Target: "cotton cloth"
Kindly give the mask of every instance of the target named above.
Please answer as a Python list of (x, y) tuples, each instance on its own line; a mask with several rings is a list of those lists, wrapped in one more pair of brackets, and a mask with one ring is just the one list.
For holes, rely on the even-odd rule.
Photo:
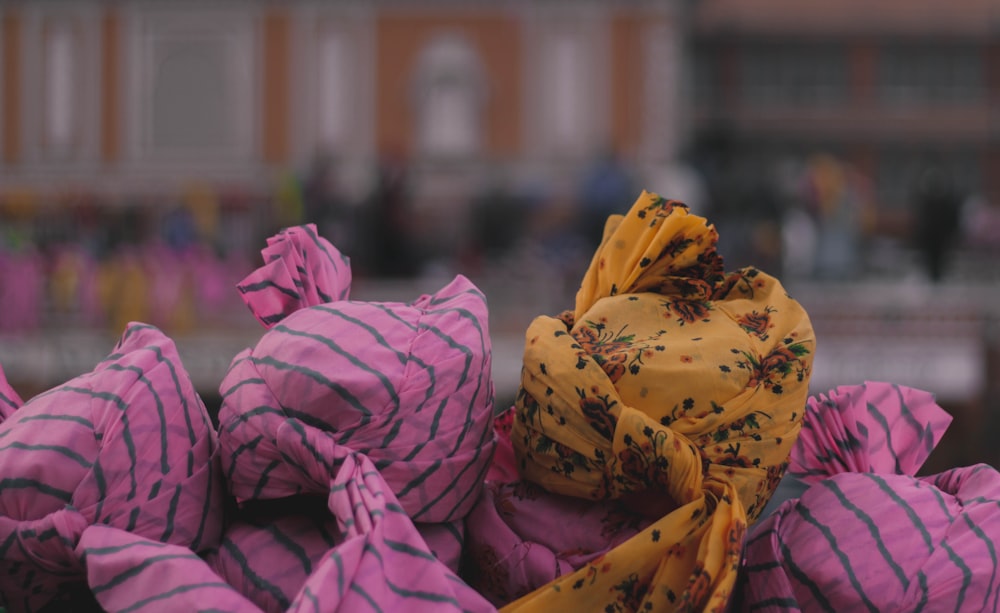
[[(277, 519), (268, 532), (270, 539), (261, 537), (261, 533), (234, 529), (233, 542), (245, 545), (263, 545), (262, 549), (244, 549), (228, 559), (249, 564), (240, 569), (249, 586), (233, 586), (217, 574), (218, 559), (198, 557), (186, 548), (141, 538), (101, 526), (89, 528), (78, 547), (87, 557), (90, 582), (102, 608), (94, 611), (224, 611), (236, 613), (259, 613), (265, 611), (315, 612), (375, 610), (392, 611), (490, 611), (492, 607), (434, 557), (374, 465), (363, 455), (348, 451), (340, 460), (329, 484), (328, 507), (336, 535), (330, 533), (330, 523), (308, 526), (301, 515)], [(305, 533), (321, 531), (338, 543), (317, 557), (314, 542), (301, 538)], [(300, 583), (289, 599), (284, 591), (290, 575)], [(311, 571), (303, 577), (299, 566), (302, 554), (310, 559)], [(321, 471), (325, 467), (305, 461), (304, 465)], [(267, 576), (252, 574), (253, 569), (265, 570)], [(78, 601), (67, 600), (78, 611)], [(293, 566), (284, 569), (279, 565), (288, 562)], [(333, 452), (328, 446), (321, 453)]]
[[(53, 602), (72, 594), (95, 598), (106, 610), (119, 610), (106, 599), (123, 597), (117, 587), (126, 577), (119, 560), (140, 543), (149, 541), (191, 557), (218, 544), (222, 528), (222, 488), (216, 435), (204, 407), (180, 361), (174, 343), (155, 328), (137, 322), (129, 325), (112, 353), (93, 370), (33, 398), (11, 412), (0, 425), (0, 603), (10, 611), (37, 611), (48, 604), (62, 611), (70, 604)], [(100, 551), (106, 564), (94, 563), (98, 553), (90, 546), (95, 542), (114, 542), (116, 549)], [(81, 603), (70, 599), (74, 610), (83, 610)], [(10, 401), (10, 389), (2, 394)]]
[[(537, 586), (548, 583), (510, 604), (508, 610), (723, 610), (734, 585), (747, 523), (758, 516), (780, 478), (801, 424), (815, 342), (808, 316), (773, 277), (753, 268), (725, 273), (714, 227), (681, 204), (644, 191), (626, 215), (609, 217), (603, 239), (583, 279), (574, 310), (557, 317), (537, 317), (527, 329), (521, 383), (510, 436), (515, 463), (521, 478), (554, 495), (605, 503), (610, 500), (654, 519), (629, 539), (569, 572), (551, 564), (533, 576)], [(477, 569), (482, 574), (524, 571), (515, 552), (525, 544), (516, 533), (507, 543), (479, 549), (479, 562), (491, 557), (498, 562)], [(550, 548), (544, 536), (533, 546), (547, 548), (551, 556), (564, 556), (557, 543)], [(489, 532), (470, 520), (469, 541)], [(577, 541), (593, 540), (581, 528)]]
[(914, 477), (952, 420), (928, 392), (881, 382), (871, 382), (858, 386), (844, 386), (810, 399), (802, 434), (794, 450), (788, 475), (811, 486), (798, 497), (786, 501), (757, 525), (747, 543), (744, 571), (733, 611), (992, 611), (998, 609), (998, 569), (995, 543), (1000, 539), (1000, 473), (985, 464), (957, 468), (934, 475)]
[[(304, 587), (298, 584), (305, 573), (297, 571), (274, 583), (278, 601), (307, 588), (311, 598), (347, 607), (350, 600), (341, 583), (324, 584), (315, 577), (358, 573), (350, 594), (363, 592), (383, 609), (397, 602), (399, 586), (420, 590), (429, 603), (478, 610), (491, 607), (445, 565), (456, 566), (461, 546), (460, 524), (478, 498), (495, 444), (491, 427), (493, 399), (487, 305), (483, 293), (462, 275), (440, 290), (407, 303), (349, 301), (350, 262), (310, 225), (290, 228), (271, 238), (263, 253), (266, 264), (238, 285), (254, 316), (268, 329), (256, 346), (237, 355), (221, 385), (220, 434), (226, 480), (238, 503), (245, 506), (261, 501), (320, 496), (328, 499), (329, 514), (341, 527), (320, 564), (308, 553), (311, 574)], [(345, 487), (374, 514), (387, 514), (381, 519), (354, 517), (352, 506), (343, 500)], [(387, 569), (391, 561), (406, 570), (405, 577)], [(267, 561), (247, 559), (247, 569)], [(383, 573), (375, 572), (376, 565), (385, 563)], [(439, 548), (443, 561), (430, 553)], [(270, 611), (276, 604), (260, 600)], [(378, 473), (367, 475), (365, 465)]]
[[(211, 569), (240, 593), (268, 613), (280, 613), (289, 608), (312, 573), (321, 566), (329, 551), (344, 543), (345, 539), (336, 519), (330, 512), (325, 499), (313, 500), (298, 498), (276, 506), (241, 511), (225, 531), (219, 548), (204, 557)], [(415, 529), (431, 554), (453, 572), (459, 568), (463, 539), (464, 522), (416, 524)]]
[(325, 499), (320, 498), (312, 505), (296, 499), (294, 509), (242, 511), (226, 529), (219, 548), (204, 557), (212, 570), (261, 609), (269, 613), (279, 613), (288, 609), (302, 587), (330, 549), (343, 542), (336, 520), (330, 513)]

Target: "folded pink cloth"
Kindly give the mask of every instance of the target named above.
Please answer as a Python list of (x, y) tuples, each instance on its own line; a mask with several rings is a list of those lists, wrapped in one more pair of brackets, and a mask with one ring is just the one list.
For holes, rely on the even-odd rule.
[(756, 526), (747, 542), (743, 576), (732, 607), (734, 611), (838, 611), (997, 610), (999, 577), (995, 542), (1000, 540), (1000, 473), (986, 465), (958, 468), (928, 477), (913, 477), (943, 433), (951, 419), (926, 392), (883, 383), (868, 383), (863, 386), (840, 387), (826, 396), (810, 398), (801, 437), (794, 451), (789, 474), (812, 485), (797, 498), (789, 499)]
[[(167, 611), (223, 611), (237, 613), (257, 613), (258, 608), (212, 572), (206, 563), (188, 548), (144, 538), (110, 527), (98, 525), (85, 530), (77, 547), (81, 556), (86, 558), (88, 580), (93, 594), (104, 611), (117, 612), (157, 613)], [(63, 610), (78, 611), (76, 602), (68, 601)]]
[[(495, 611), (491, 605), (447, 568), (431, 553), (381, 475), (365, 455), (352, 452), (343, 458), (339, 471), (330, 485), (329, 506), (343, 533), (344, 542), (330, 550), (302, 588), (289, 611), (399, 611), (436, 613), (440, 611)], [(324, 446), (327, 456), (333, 443), (328, 439)]]
[(316, 498), (320, 508), (301, 499), (282, 507), (294, 507), (243, 512), (227, 527), (219, 548), (205, 556), (206, 561), (215, 572), (260, 608), (269, 613), (280, 613), (288, 608), (303, 585), (331, 548), (343, 542), (336, 519), (329, 512), (326, 498)]
[[(219, 428), (224, 470), (230, 489), (240, 504), (299, 496), (332, 495), (330, 480), (343, 471), (343, 462), (371, 462), (399, 504), (392, 526), (406, 518), (409, 528), (393, 527), (421, 544), (421, 552), (434, 550), (456, 566), (461, 546), (461, 530), (450, 530), (466, 516), (479, 495), (493, 450), (491, 357), (485, 296), (467, 279), (459, 276), (441, 290), (406, 304), (347, 301), (351, 274), (345, 258), (310, 226), (289, 228), (270, 240), (263, 253), (267, 263), (239, 284), (243, 297), (259, 321), (269, 330), (254, 347), (237, 355), (219, 389), (222, 396)], [(441, 585), (443, 601), (474, 609), (489, 606), (432, 554), (423, 563), (412, 559), (410, 571), (449, 578)], [(377, 602), (390, 602), (394, 592), (387, 577), (365, 572), (363, 588)], [(275, 590), (284, 597), (301, 587), (283, 579)], [(335, 544), (326, 558), (346, 559), (337, 551), (355, 546), (346, 541)], [(366, 532), (363, 537), (378, 544), (377, 555), (387, 556), (391, 547)], [(330, 498), (330, 511), (339, 522), (347, 521)], [(247, 568), (259, 562), (248, 558)]]
[(869, 382), (864, 385), (844, 386), (809, 398), (799, 438), (790, 455), (790, 463), (786, 473), (809, 483), (844, 472), (872, 472), (914, 475), (927, 459), (952, 421), (952, 417), (935, 403), (934, 396), (925, 391), (881, 382)]
[(174, 545), (190, 553), (216, 546), (222, 529), (222, 484), (219, 472), (217, 439), (204, 407), (181, 364), (174, 343), (153, 327), (131, 323), (112, 353), (93, 370), (29, 400), (0, 424), (0, 602), (11, 611), (36, 611), (54, 599), (99, 585), (115, 586), (124, 578), (91, 566), (85, 538), (95, 527), (120, 533), (113, 539), (120, 544), (149, 540)]
[[(219, 549), (204, 556), (211, 569), (264, 611), (278, 613), (287, 610), (309, 577), (320, 564), (330, 549), (344, 542), (336, 517), (332, 516), (325, 499), (304, 499), (300, 497), (274, 507), (255, 506), (252, 511), (243, 510), (226, 530)], [(452, 571), (459, 569), (462, 550), (464, 522), (416, 524), (415, 528), (431, 553)]]
[(643, 516), (627, 509), (618, 501), (593, 501), (551, 493), (530, 481), (516, 481), (508, 483), (489, 482), (479, 501), (467, 519), (469, 527), (466, 548), (467, 564), (463, 577), (496, 606), (502, 606), (546, 584), (556, 578), (580, 568), (635, 536), (652, 524), (655, 518)]
[(349, 260), (324, 238), (318, 235), (314, 223), (288, 228), (267, 239), (267, 246), (261, 251), (266, 264), (249, 275), (237, 286), (254, 315), (268, 329), (288, 315), (302, 308), (348, 299), (352, 277)]
[[(324, 491), (326, 483), (308, 483), (301, 469), (288, 461), (286, 446), (297, 446), (313, 431), (332, 437), (338, 445), (369, 455), (414, 521), (443, 522), (465, 517), (477, 497), (493, 451), (491, 353), (485, 297), (467, 278), (459, 276), (435, 294), (422, 296), (411, 303), (339, 301), (310, 306), (321, 295), (347, 295), (350, 269), (327, 266), (328, 279), (311, 279), (307, 268), (275, 259), (264, 269), (279, 272), (288, 285), (259, 277), (260, 269), (249, 277), (257, 281), (241, 284), (249, 307), (270, 329), (254, 347), (237, 355), (221, 385), (220, 434), (225, 472), (231, 491), (240, 502)], [(293, 227), (269, 243), (272, 250), (286, 242), (298, 244), (293, 262), (340, 261), (339, 252), (323, 238), (313, 243), (307, 231)], [(280, 302), (300, 288), (315, 287), (315, 291), (301, 294), (302, 303)]]
[(619, 500), (594, 501), (552, 493), (518, 475), (510, 438), (514, 410), (510, 409), (493, 420), (497, 436), (497, 451), (487, 477), (486, 487), (466, 521), (468, 527), (465, 554), (468, 562), (463, 566), (464, 578), (497, 606), (502, 606), (594, 560), (648, 528), (656, 520), (655, 511), (643, 516)]
[[(210, 554), (204, 560), (186, 548), (142, 538), (114, 528), (99, 526), (86, 528), (76, 549), (86, 559), (90, 589), (104, 611), (183, 611), (204, 610), (255, 613), (259, 611), (351, 611), (360, 610), (439, 611), (444, 610), (489, 611), (493, 608), (436, 560), (368, 457), (347, 451), (329, 482), (328, 519), (290, 514), (254, 525), (240, 523), (230, 529), (219, 550), (230, 553), (225, 558)], [(320, 441), (315, 450), (323, 455), (339, 453)], [(299, 587), (289, 594), (284, 592), (291, 576)], [(247, 584), (232, 586), (232, 577), (241, 577)], [(314, 470), (324, 468), (307, 460), (303, 462)]]

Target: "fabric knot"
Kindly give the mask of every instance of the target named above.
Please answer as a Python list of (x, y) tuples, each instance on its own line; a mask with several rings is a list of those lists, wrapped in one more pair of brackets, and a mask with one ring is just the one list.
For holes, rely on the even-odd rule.
[(242, 280), (237, 286), (244, 301), (261, 324), (268, 329), (295, 311), (306, 307), (348, 299), (352, 278), (349, 260), (324, 238), (318, 235), (314, 223), (287, 228), (269, 238), (266, 247), (261, 251), (265, 264)]
[(612, 459), (606, 465), (610, 483), (610, 498), (617, 498), (632, 492), (654, 493), (660, 491), (665, 492), (676, 506), (687, 504), (702, 495), (704, 471), (704, 457), (698, 448), (683, 435), (652, 421), (644, 414), (630, 407), (622, 407), (611, 450)]
[(19, 521), (0, 515), (0, 557), (10, 573), (31, 584), (31, 569), (36, 568), (52, 575), (55, 585), (62, 583), (56, 576), (71, 576), (81, 573), (82, 566), (74, 551), (80, 536), (90, 522), (74, 508), (66, 507), (35, 520)]
[(304, 424), (298, 420), (288, 419), (279, 426), (275, 438), (275, 446), (278, 452), (290, 467), (300, 472), (302, 476), (302, 489), (304, 493), (328, 494), (332, 479), (340, 472), (340, 465), (346, 457), (355, 452), (337, 444), (332, 434)]

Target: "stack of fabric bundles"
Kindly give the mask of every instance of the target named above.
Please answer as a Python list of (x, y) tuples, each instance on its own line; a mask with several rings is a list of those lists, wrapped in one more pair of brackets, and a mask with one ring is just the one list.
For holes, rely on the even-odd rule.
[(521, 384), (515, 406), (494, 420), (488, 316), (484, 295), (464, 276), (409, 303), (351, 301), (349, 261), (310, 226), (291, 227), (268, 240), (263, 265), (238, 285), (243, 298), (266, 331), (255, 346), (236, 355), (220, 388), (223, 401), (216, 430), (168, 338), (152, 326), (130, 323), (113, 352), (93, 370), (24, 403), (0, 373), (0, 604), (12, 611), (288, 611), (418, 610), (744, 611), (829, 610), (996, 609), (999, 472), (983, 464), (923, 477), (914, 476), (951, 420), (926, 392), (883, 383), (849, 386), (807, 399), (815, 340), (808, 316), (773, 277), (752, 268), (725, 273), (714, 227), (676, 202), (644, 192), (625, 216), (611, 216), (571, 311), (535, 319), (527, 329)]

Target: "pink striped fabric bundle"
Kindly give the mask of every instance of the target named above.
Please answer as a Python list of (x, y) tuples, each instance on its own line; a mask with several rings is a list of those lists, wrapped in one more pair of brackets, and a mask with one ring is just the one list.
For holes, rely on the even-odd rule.
[[(318, 564), (305, 547), (286, 540), (285, 546), (302, 554), (299, 570), (283, 578), (266, 576), (272, 594), (256, 601), (270, 609), (297, 594), (306, 571), (325, 576), (332, 572), (361, 573), (332, 583), (307, 582), (311, 596), (331, 609), (346, 604), (349, 594), (364, 592), (381, 608), (418, 586), (425, 601), (476, 609), (489, 606), (429, 551), (433, 548), (456, 564), (461, 546), (461, 531), (456, 528), (478, 498), (494, 446), (491, 427), (493, 392), (485, 296), (461, 275), (439, 291), (408, 304), (348, 301), (350, 271), (345, 258), (310, 225), (291, 228), (270, 239), (263, 253), (266, 264), (243, 280), (239, 288), (252, 312), (268, 330), (255, 347), (236, 356), (221, 386), (220, 435), (225, 475), (237, 502), (249, 508), (255, 501), (328, 496), (328, 507), (343, 532)], [(256, 549), (222, 548), (213, 562), (234, 585), (246, 585), (233, 572), (234, 567), (251, 572), (266, 560), (254, 558)], [(344, 497), (364, 483), (359, 495), (378, 518), (353, 518)], [(406, 568), (405, 582), (395, 583), (394, 572), (373, 572), (368, 556)], [(345, 482), (368, 465), (378, 472)], [(376, 485), (384, 492), (377, 501), (367, 499)], [(425, 542), (413, 522), (438, 546)], [(363, 551), (346, 555), (353, 548), (364, 542)], [(409, 584), (409, 577), (422, 577), (421, 583)]]
[[(134, 555), (147, 541), (195, 559), (195, 552), (217, 546), (222, 528), (222, 486), (219, 472), (217, 439), (203, 405), (180, 362), (174, 343), (150, 325), (130, 324), (112, 353), (93, 370), (34, 398), (7, 415), (0, 427), (0, 596), (9, 611), (35, 611), (49, 604), (59, 610), (83, 610), (84, 604), (74, 599), (91, 592), (105, 610), (139, 610), (138, 600), (158, 595), (166, 587), (159, 578), (122, 562), (122, 556)], [(9, 407), (18, 404), (5, 385), (1, 393)], [(110, 589), (128, 582), (131, 590)], [(65, 604), (52, 603), (60, 598), (74, 598)], [(114, 592), (114, 604), (105, 600)]]
[(755, 527), (747, 543), (744, 573), (733, 611), (836, 611), (997, 610), (1000, 585), (995, 542), (1000, 539), (1000, 473), (986, 465), (959, 468), (923, 478), (914, 476), (952, 420), (926, 392), (884, 383), (868, 383), (862, 386), (847, 386), (809, 400), (801, 437), (793, 452), (789, 475), (810, 485), (799, 497), (787, 501)]

